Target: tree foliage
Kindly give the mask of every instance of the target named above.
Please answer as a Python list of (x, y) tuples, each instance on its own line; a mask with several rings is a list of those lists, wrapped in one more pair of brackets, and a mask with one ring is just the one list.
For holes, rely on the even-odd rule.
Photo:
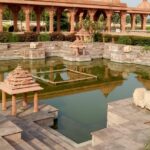
[(82, 25), (84, 29), (93, 33), (100, 32), (106, 29), (106, 22), (103, 15), (100, 15), (100, 16), (97, 21), (90, 21), (89, 17), (85, 19), (82, 21)]

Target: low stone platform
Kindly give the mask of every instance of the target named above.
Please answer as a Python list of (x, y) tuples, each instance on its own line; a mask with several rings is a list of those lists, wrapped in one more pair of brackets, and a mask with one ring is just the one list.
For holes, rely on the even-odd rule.
[(132, 99), (127, 99), (125, 100), (118, 101), (111, 103), (109, 103), (108, 108), (108, 115), (107, 120), (108, 118), (107, 128), (99, 131), (95, 132), (92, 133), (92, 141), (94, 149), (101, 150), (99, 149), (108, 150), (117, 150), (115, 149), (122, 150), (137, 150), (144, 149), (146, 143), (147, 144), (150, 140), (150, 111), (136, 107), (132, 102)]
[(9, 142), (5, 140), (5, 138), (9, 137), (17, 139), (21, 138), (22, 130), (21, 128), (20, 128), (4, 116), (0, 113), (0, 149), (5, 150), (15, 150), (15, 148), (8, 143)]

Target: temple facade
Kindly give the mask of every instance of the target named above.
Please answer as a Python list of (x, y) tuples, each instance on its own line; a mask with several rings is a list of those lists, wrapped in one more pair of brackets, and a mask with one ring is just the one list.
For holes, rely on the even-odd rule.
[(96, 21), (99, 17), (102, 13), (103, 14), (106, 20), (107, 27), (107, 31), (110, 32), (111, 30), (112, 17), (114, 13), (119, 13), (120, 17), (120, 27), (122, 32), (126, 32), (126, 17), (128, 13), (131, 17), (131, 30), (135, 30), (136, 22), (136, 16), (139, 15), (141, 16), (141, 30), (146, 30), (146, 27), (147, 17), (150, 13), (150, 3), (146, 0), (142, 0), (140, 4), (136, 7), (134, 8), (128, 7), (126, 3), (121, 3), (120, 0), (1, 0), (0, 3), (0, 32), (3, 32), (3, 14), (6, 7), (8, 7), (11, 11), (13, 15), (13, 21), (14, 31), (17, 31), (18, 27), (17, 28), (18, 22), (17, 24), (18, 18), (18, 14), (20, 10), (23, 10), (25, 17), (25, 26), (26, 24), (25, 30), (26, 32), (30, 32), (30, 14), (33, 10), (34, 11), (36, 15), (36, 23), (37, 21), (36, 30), (38, 32), (40, 32), (40, 21), (41, 15), (43, 11), (47, 11), (49, 15), (49, 31), (50, 33), (54, 32), (54, 16), (56, 13), (57, 19), (57, 32), (61, 32), (61, 20), (62, 14), (63, 12), (67, 12), (68, 19), (70, 24), (70, 29), (69, 29), (71, 33), (75, 32), (75, 24), (81, 21), (88, 15), (91, 21)]

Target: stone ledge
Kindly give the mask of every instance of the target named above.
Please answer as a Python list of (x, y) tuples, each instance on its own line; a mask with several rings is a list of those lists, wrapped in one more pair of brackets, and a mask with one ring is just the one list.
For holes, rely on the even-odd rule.
[[(136, 150), (139, 149), (144, 148), (145, 144), (149, 141), (150, 137), (150, 125), (144, 123), (149, 120), (150, 121), (149, 117), (150, 115), (150, 111), (141, 109), (134, 106), (132, 102), (132, 97), (128, 99), (114, 102), (108, 104), (108, 125), (109, 124), (108, 128), (103, 129), (92, 133), (92, 142), (95, 149), (102, 147), (108, 148), (108, 146), (111, 147), (111, 150), (115, 150), (113, 146), (114, 145), (119, 147), (121, 146), (123, 150), (128, 150), (130, 146), (132, 150)], [(114, 117), (111, 116), (117, 116), (117, 121), (114, 125)], [(111, 115), (109, 115), (110, 112)], [(111, 146), (109, 145), (112, 144)]]

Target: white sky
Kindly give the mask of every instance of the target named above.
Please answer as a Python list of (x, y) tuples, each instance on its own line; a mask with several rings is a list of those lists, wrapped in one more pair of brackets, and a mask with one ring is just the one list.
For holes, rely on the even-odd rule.
[[(138, 5), (142, 0), (121, 0), (121, 2), (124, 2), (128, 4), (128, 6), (134, 7)], [(149, 1), (150, 1), (150, 0), (147, 0)]]

